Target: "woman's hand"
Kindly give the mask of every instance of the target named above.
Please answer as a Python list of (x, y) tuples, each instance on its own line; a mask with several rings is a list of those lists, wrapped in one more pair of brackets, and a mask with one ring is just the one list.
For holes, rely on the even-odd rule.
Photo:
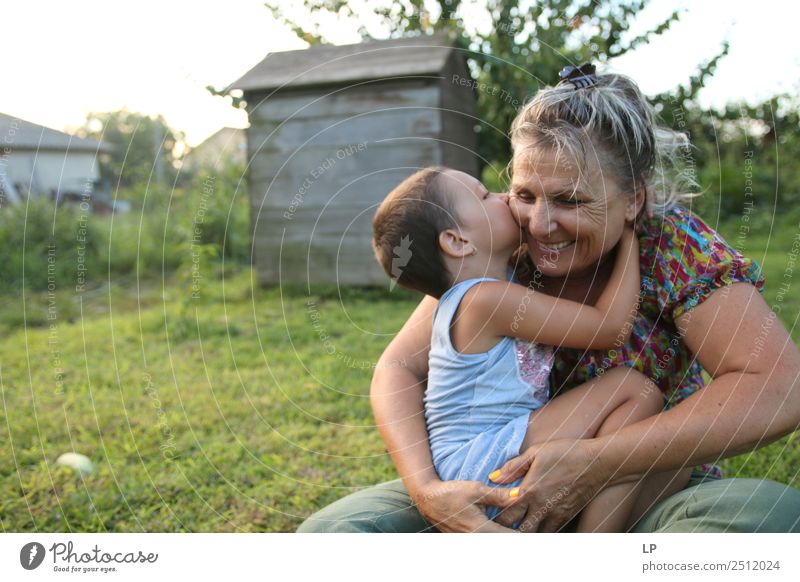
[(516, 502), (504, 509), (496, 519), (499, 524), (510, 526), (521, 519), (519, 532), (555, 532), (572, 520), (605, 486), (607, 479), (600, 458), (593, 449), (592, 439), (561, 439), (535, 444), (516, 457), (508, 461), (499, 469), (500, 475), (492, 474), (493, 481), (499, 484), (508, 484), (523, 476)]
[(447, 481), (433, 480), (428, 483), (413, 497), (418, 509), (426, 519), (442, 532), (479, 532), (512, 533), (515, 531), (488, 519), (485, 512), (485, 506), (507, 507), (515, 503), (516, 499), (508, 497), (508, 489), (488, 486), (476, 481)]

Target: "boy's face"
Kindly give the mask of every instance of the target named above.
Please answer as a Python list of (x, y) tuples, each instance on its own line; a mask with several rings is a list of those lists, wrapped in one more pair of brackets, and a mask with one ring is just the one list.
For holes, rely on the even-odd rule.
[(508, 194), (490, 193), (480, 181), (464, 172), (449, 169), (441, 178), (448, 196), (456, 208), (461, 228), (461, 236), (468, 240), (481, 252), (488, 253), (517, 248), (522, 241), (520, 225), (515, 221), (508, 205)]

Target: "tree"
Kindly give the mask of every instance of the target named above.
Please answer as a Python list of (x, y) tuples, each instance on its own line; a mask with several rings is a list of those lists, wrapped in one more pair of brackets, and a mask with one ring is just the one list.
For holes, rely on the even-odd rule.
[(751, 222), (751, 214), (759, 214), (766, 225), (779, 213), (783, 215), (796, 209), (800, 194), (800, 177), (794, 168), (794, 161), (800, 153), (800, 116), (797, 99), (787, 95), (778, 95), (759, 104), (729, 103), (721, 110), (704, 110), (694, 102), (685, 102), (683, 109), (686, 126), (695, 147), (692, 152), (698, 168), (698, 182), (706, 192), (699, 200), (697, 209), (701, 215), (713, 220), (737, 217), (741, 221)]
[(123, 109), (119, 111), (89, 114), (78, 135), (104, 141), (114, 148), (106, 159), (101, 159), (101, 174), (103, 178), (112, 181), (114, 188), (118, 185), (123, 188), (144, 184), (148, 182), (168, 185), (173, 183), (177, 174), (177, 154), (183, 146), (183, 135), (170, 128), (162, 116), (152, 117)]
[[(483, 12), (484, 20), (492, 23), (487, 31), (466, 25), (460, 17), (462, 4), (461, 0), (393, 0), (373, 8), (378, 23), (373, 30), (395, 37), (442, 32), (449, 33), (466, 53), (473, 76), (486, 89), (478, 93), (478, 153), (485, 162), (497, 169), (503, 168), (510, 156), (508, 130), (519, 107), (543, 85), (555, 83), (559, 71), (566, 65), (589, 61), (602, 63), (645, 44), (652, 38), (665, 32), (681, 16), (677, 10), (654, 28), (638, 36), (627, 35), (635, 16), (649, 4), (649, 0), (538, 0), (534, 3), (515, 0), (487, 0)], [(277, 19), (288, 27), (300, 38), (311, 44), (327, 44), (320, 22), (330, 19), (318, 18), (303, 23), (289, 15), (278, 0), (269, 0), (266, 5)], [(339, 19), (357, 22), (362, 39), (372, 38), (373, 33), (364, 26), (364, 18), (345, 0), (304, 0), (303, 4), (308, 15), (335, 14)], [(703, 85), (709, 74), (699, 74), (688, 87), (681, 88), (681, 99), (692, 98)], [(477, 20), (474, 7), (470, 6), (470, 15)]]

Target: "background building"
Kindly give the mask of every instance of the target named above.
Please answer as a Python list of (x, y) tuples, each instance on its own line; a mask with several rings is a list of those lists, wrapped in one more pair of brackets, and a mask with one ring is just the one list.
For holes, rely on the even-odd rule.
[(80, 138), (72, 135), (0, 113), (0, 187), (5, 203), (18, 203), (28, 196), (35, 197), (46, 196), (60, 202), (89, 194), (93, 200), (107, 197), (99, 193), (100, 175), (99, 156), (110, 151), (110, 146), (96, 140)]

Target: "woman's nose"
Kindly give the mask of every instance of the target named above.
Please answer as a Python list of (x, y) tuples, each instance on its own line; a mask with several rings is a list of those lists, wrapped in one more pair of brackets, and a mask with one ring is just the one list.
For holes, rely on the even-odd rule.
[(527, 219), (527, 229), (534, 237), (543, 239), (549, 237), (554, 229), (553, 210), (548, 204), (541, 199), (528, 206)]

